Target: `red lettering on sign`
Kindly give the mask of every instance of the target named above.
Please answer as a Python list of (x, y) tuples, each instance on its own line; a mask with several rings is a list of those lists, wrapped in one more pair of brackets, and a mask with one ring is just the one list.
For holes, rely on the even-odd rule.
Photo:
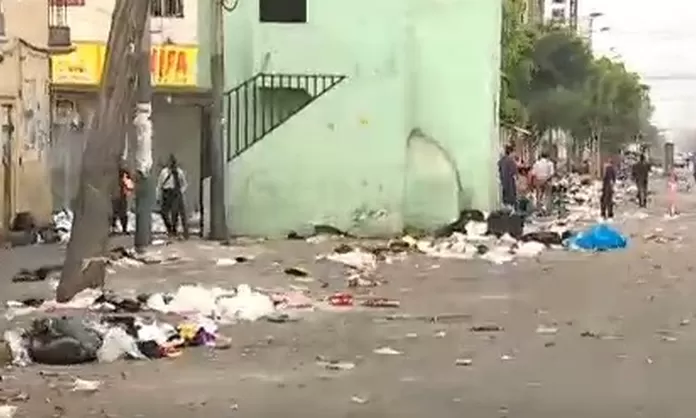
[(188, 58), (186, 52), (182, 50), (153, 48), (151, 52), (151, 71), (154, 77), (159, 80), (171, 78), (176, 79), (185, 78), (189, 73), (189, 67)]

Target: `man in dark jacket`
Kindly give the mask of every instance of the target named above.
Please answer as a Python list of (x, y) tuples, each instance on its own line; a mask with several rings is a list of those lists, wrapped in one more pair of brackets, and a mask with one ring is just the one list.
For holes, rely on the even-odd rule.
[(651, 170), (650, 163), (646, 161), (645, 155), (641, 154), (638, 162), (633, 165), (632, 170), (632, 177), (637, 187), (638, 192), (637, 195), (639, 207), (644, 208), (647, 206), (647, 200), (648, 182), (650, 170)]
[(614, 204), (613, 200), (614, 192), (614, 186), (616, 182), (616, 170), (611, 159), (608, 160), (604, 167), (602, 181), (602, 191), (600, 200), (601, 216), (604, 219), (612, 219), (614, 216)]
[(502, 201), (503, 205), (514, 208), (517, 203), (517, 194), (515, 177), (518, 169), (517, 164), (514, 158), (514, 147), (508, 144), (505, 148), (505, 152), (498, 162), (498, 168), (501, 186)]

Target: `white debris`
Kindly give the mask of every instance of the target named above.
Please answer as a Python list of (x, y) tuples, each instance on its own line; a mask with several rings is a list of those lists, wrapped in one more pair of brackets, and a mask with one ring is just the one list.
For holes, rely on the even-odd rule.
[(17, 412), (18, 408), (17, 406), (9, 405), (1, 405), (0, 408), (0, 418), (13, 418)]
[(481, 222), (469, 221), (465, 226), (466, 235), (469, 239), (476, 240), (487, 240), (486, 234), (488, 230), (488, 224), (485, 222)]
[(390, 347), (381, 347), (379, 348), (378, 348), (373, 351), (375, 354), (384, 355), (400, 355), (403, 353)]
[(239, 321), (254, 321), (276, 311), (273, 302), (267, 295), (252, 291), (249, 285), (243, 284), (237, 287), (236, 292), (217, 288), (208, 289), (201, 286), (184, 285), (179, 288), (169, 303), (165, 303), (164, 295), (151, 295), (147, 302), (148, 307), (161, 312), (192, 316), (201, 316), (213, 318), (222, 323), (229, 323)]
[(552, 327), (543, 325), (539, 325), (536, 330), (536, 333), (542, 335), (554, 335), (558, 333), (558, 328), (556, 327)]
[(229, 298), (219, 298), (217, 306), (217, 315), (222, 323), (232, 323), (240, 320), (245, 321), (254, 321), (268, 315), (272, 314), (275, 310), (274, 304), (268, 296), (252, 291), (249, 285), (243, 284), (237, 287), (237, 295)]
[(78, 391), (85, 392), (93, 392), (98, 391), (102, 383), (101, 381), (93, 381), (76, 378), (73, 385), (72, 391), (74, 392)]
[(497, 265), (500, 265), (511, 262), (516, 258), (514, 254), (509, 246), (498, 246), (491, 249), (487, 252), (481, 256), (481, 258), (490, 262)]
[(238, 263), (235, 259), (229, 258), (221, 258), (216, 260), (216, 266), (221, 267), (233, 266), (237, 264)]
[(375, 255), (371, 253), (357, 249), (346, 253), (332, 253), (320, 258), (324, 258), (331, 261), (337, 262), (358, 270), (365, 271), (373, 270), (376, 268), (377, 262)]
[(139, 351), (136, 342), (134, 338), (126, 333), (124, 329), (120, 327), (112, 327), (104, 333), (102, 345), (97, 353), (97, 357), (100, 362), (110, 363), (122, 358), (141, 359), (147, 358)]
[(455, 364), (457, 366), (469, 366), (473, 365), (473, 360), (469, 358), (463, 358), (459, 359), (456, 359)]
[(32, 363), (32, 361), (23, 337), (21, 331), (17, 330), (6, 330), (3, 335), (3, 340), (8, 347), (12, 356), (12, 364), (19, 367), (24, 367)]
[(530, 257), (530, 258), (539, 256), (545, 249), (546, 247), (543, 243), (532, 241), (528, 242), (520, 243), (515, 252), (515, 254), (521, 257)]
[(9, 319), (39, 311), (46, 311), (66, 309), (86, 309), (92, 307), (97, 299), (102, 295), (102, 291), (97, 289), (85, 289), (77, 294), (69, 301), (64, 303), (60, 303), (54, 300), (48, 300), (44, 302), (38, 307), (16, 307), (17, 302), (11, 301), (7, 303), (8, 308), (4, 316)]

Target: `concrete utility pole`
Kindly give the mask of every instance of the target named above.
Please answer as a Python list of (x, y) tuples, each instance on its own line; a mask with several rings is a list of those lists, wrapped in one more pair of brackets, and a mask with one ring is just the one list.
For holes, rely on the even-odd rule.
[(224, 110), (223, 99), (225, 83), (224, 74), (224, 0), (212, 0), (213, 4), (211, 20), (211, 38), (212, 46), (210, 66), (211, 75), (212, 107), (210, 114), (211, 133), (210, 138), (211, 143), (207, 147), (209, 155), (208, 161), (211, 165), (210, 198), (209, 206), (210, 214), (210, 231), (209, 238), (213, 240), (224, 240), (228, 238), (228, 231), (225, 210), (225, 159), (223, 141), (227, 140), (224, 130)]
[(137, 102), (135, 114), (133, 122), (137, 136), (135, 148), (136, 212), (136, 227), (134, 243), (137, 252), (143, 252), (152, 240), (152, 210), (154, 206), (154, 185), (151, 178), (153, 162), (152, 151), (153, 143), (152, 138), (153, 134), (152, 121), (152, 97), (153, 93), (150, 63), (151, 50), (150, 15), (148, 11), (145, 27), (145, 31), (140, 45), (138, 69)]
[(116, 0), (113, 13), (107, 46), (105, 64), (99, 96), (98, 110), (93, 121), (84, 153), (74, 221), (56, 297), (59, 302), (66, 302), (83, 289), (103, 286), (106, 269), (106, 256), (109, 232), (109, 215), (111, 211), (111, 198), (116, 186), (116, 173), (125, 143), (126, 127), (124, 123), (130, 117), (136, 97), (136, 74), (138, 59), (137, 47), (145, 33), (146, 20), (149, 12), (149, 2), (138, 0)]

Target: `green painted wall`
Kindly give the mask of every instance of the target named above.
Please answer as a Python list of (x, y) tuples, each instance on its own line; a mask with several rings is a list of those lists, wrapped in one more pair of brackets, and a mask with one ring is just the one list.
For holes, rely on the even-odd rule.
[(226, 17), (226, 78), (230, 88), (258, 72), (343, 74), (349, 77), (228, 165), (228, 220), (235, 234), (278, 236), (316, 224), (328, 224), (363, 235), (392, 235), (406, 227), (433, 228), (456, 217), (460, 207), (490, 208), (494, 201), (497, 122), (495, 118), (499, 60), (500, 0), (453, 0), (437, 2), (430, 0), (354, 0), (309, 0), (309, 23), (300, 25), (258, 24), (258, 2), (242, 1), (236, 11)]

